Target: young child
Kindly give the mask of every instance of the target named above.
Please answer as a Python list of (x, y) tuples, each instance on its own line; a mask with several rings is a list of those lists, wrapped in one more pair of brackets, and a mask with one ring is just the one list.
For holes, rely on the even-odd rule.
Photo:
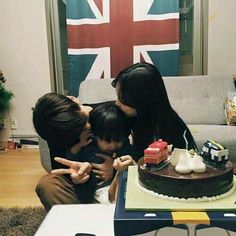
[(68, 154), (68, 158), (72, 160), (84, 161), (92, 163), (93, 171), (96, 175), (98, 173), (97, 166), (105, 161), (113, 162), (114, 169), (110, 169), (113, 174), (114, 178), (110, 180), (106, 181), (98, 180), (98, 189), (95, 197), (98, 202), (104, 203), (109, 201), (111, 202), (115, 201), (118, 183), (118, 176), (121, 171), (127, 169), (129, 165), (134, 165), (135, 163), (132, 157), (135, 153), (133, 148), (129, 141), (130, 129), (129, 119), (125, 115), (113, 102), (108, 102), (99, 106), (90, 112), (89, 117), (89, 121), (91, 126), (91, 130), (93, 134), (91, 141), (87, 146), (81, 147), (81, 145), (76, 145), (72, 148)]

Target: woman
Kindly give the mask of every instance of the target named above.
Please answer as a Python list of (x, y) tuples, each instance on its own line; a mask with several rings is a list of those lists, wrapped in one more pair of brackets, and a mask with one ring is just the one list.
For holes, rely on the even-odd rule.
[(154, 65), (147, 63), (137, 63), (130, 66), (119, 73), (115, 80), (112, 81), (112, 86), (116, 88), (117, 98), (116, 104), (132, 121), (132, 131), (133, 143), (135, 148), (142, 158), (144, 149), (148, 147), (149, 144), (158, 139), (162, 139), (173, 145), (173, 147), (180, 148), (186, 148), (186, 143), (184, 137), (184, 133), (186, 129), (186, 137), (188, 141), (188, 149), (197, 149), (196, 145), (190, 131), (184, 122), (174, 110), (171, 106), (167, 94), (163, 79), (158, 70)]

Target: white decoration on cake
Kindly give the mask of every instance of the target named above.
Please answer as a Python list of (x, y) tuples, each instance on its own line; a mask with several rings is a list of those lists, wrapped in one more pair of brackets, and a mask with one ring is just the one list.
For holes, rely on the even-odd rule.
[(191, 160), (191, 165), (192, 165), (191, 167), (194, 172), (198, 173), (202, 173), (206, 172), (206, 166), (203, 162), (202, 157), (201, 157), (195, 153), (194, 154), (193, 158), (189, 159)]
[(176, 172), (184, 174), (187, 174), (191, 172), (192, 171), (191, 166), (189, 160), (190, 159), (186, 156), (181, 156), (179, 159), (179, 160), (176, 166), (175, 167)]
[(174, 148), (173, 152), (171, 156), (171, 164), (174, 166), (176, 166), (178, 163), (181, 157), (182, 156), (186, 156), (188, 155), (188, 151), (185, 149)]
[(193, 172), (200, 173), (204, 173), (206, 170), (206, 165), (203, 163), (202, 158), (195, 153), (192, 155), (190, 154), (188, 150), (175, 148), (171, 156), (171, 163), (174, 167), (175, 165), (175, 170), (179, 173), (185, 174)]
[(184, 139), (186, 144), (186, 150), (188, 150), (188, 142), (186, 136), (186, 131), (188, 130), (185, 130), (183, 136)]
[(193, 172), (191, 171), (198, 173), (204, 173), (206, 170), (206, 165), (203, 163), (202, 158), (195, 153), (195, 151), (193, 155), (192, 156), (188, 150), (188, 142), (186, 136), (186, 131), (185, 129), (183, 136), (184, 139), (186, 143), (186, 149), (181, 149), (175, 148), (171, 156), (171, 164), (176, 167), (175, 168), (176, 172), (183, 174), (187, 174)]

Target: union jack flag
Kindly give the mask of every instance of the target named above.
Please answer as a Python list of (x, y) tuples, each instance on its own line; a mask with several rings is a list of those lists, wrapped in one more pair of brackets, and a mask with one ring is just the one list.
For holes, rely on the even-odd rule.
[(69, 79), (69, 94), (77, 96), (81, 81), (88, 79), (113, 78), (124, 68), (136, 62), (145, 61), (156, 65), (163, 76), (178, 75), (179, 53), (179, 0), (67, 0), (67, 21), (68, 43)]

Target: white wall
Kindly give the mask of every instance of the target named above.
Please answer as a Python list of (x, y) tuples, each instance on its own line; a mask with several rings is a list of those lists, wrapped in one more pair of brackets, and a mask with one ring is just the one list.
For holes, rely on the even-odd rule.
[[(44, 0), (0, 0), (0, 68), (3, 72), (7, 80), (6, 87), (14, 92), (14, 97), (11, 102), (10, 114), (11, 118), (16, 119), (18, 128), (13, 132), (16, 134), (30, 135), (35, 134), (32, 123), (32, 113), (31, 109), (34, 105), (37, 99), (44, 93), (51, 91), (47, 40)], [(10, 129), (8, 129), (0, 132), (0, 140), (2, 141), (6, 140), (11, 134)], [(8, 120), (8, 122), (8, 128), (10, 125)]]
[(236, 20), (236, 0), (228, 0), (224, 1), (220, 0), (209, 0), (209, 18), (208, 41), (208, 74), (232, 74), (236, 75), (236, 28), (235, 24)]

